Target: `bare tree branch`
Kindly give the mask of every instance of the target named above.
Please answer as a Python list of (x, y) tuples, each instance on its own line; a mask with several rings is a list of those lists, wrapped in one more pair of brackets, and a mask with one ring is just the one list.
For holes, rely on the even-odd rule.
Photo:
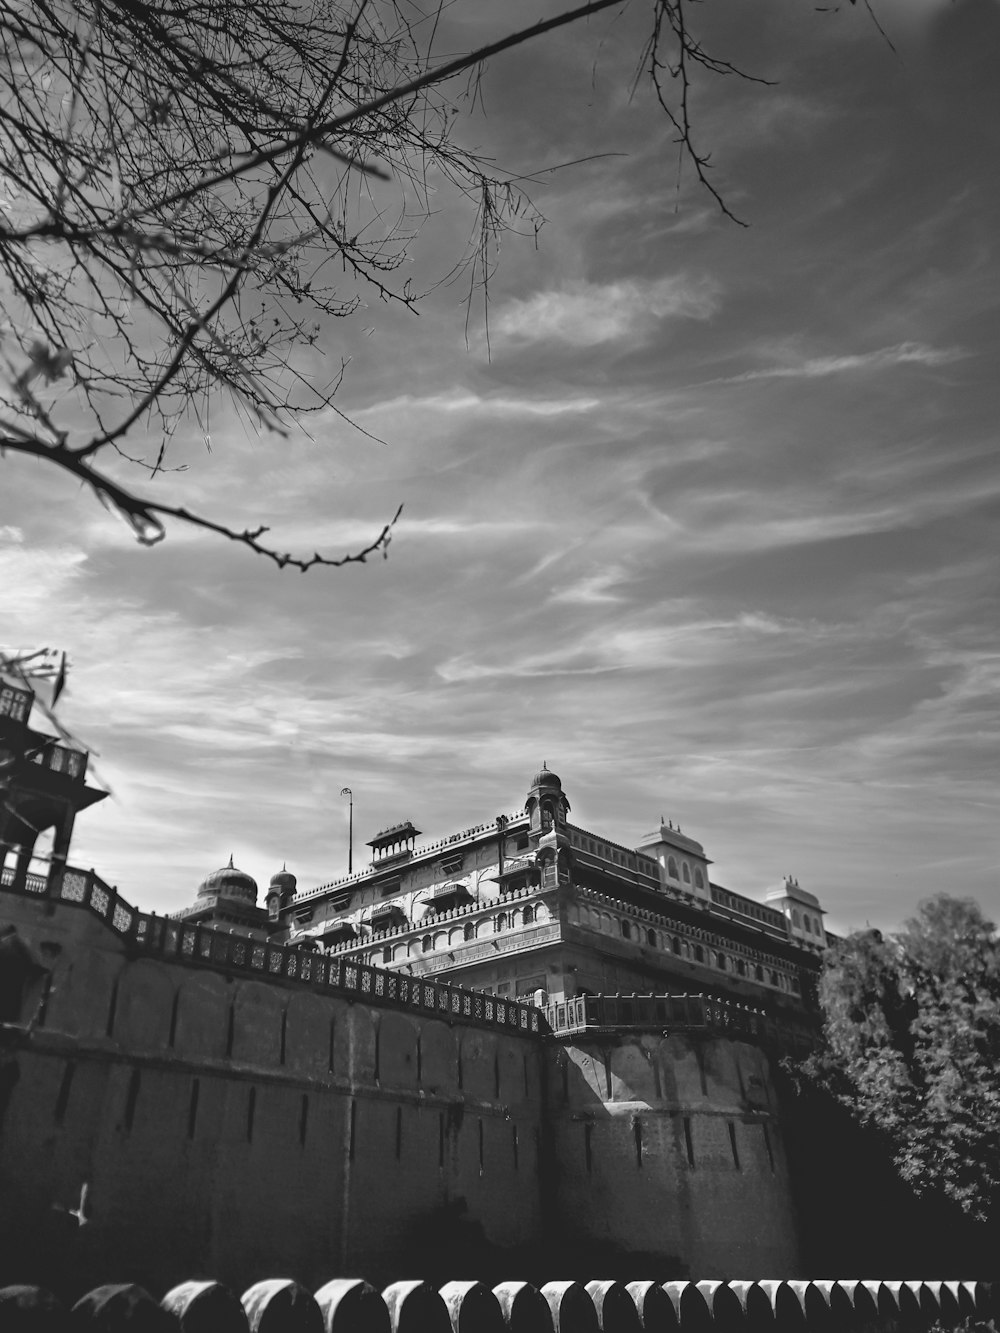
[[(340, 379), (317, 385), (294, 364), (300, 350), (316, 346), (326, 320), (353, 314), (365, 293), (413, 310), (420, 297), (399, 276), (399, 268), (442, 183), (474, 206), (476, 220), (467, 249), (443, 280), (463, 277), (486, 309), (499, 238), (512, 229), (535, 237), (544, 221), (523, 190), (532, 178), (510, 175), (455, 143), (454, 79), (469, 74), (472, 100), (485, 62), (623, 4), (623, 0), (589, 0), (461, 55), (439, 60), (434, 46), (443, 4), (424, 10), (416, 0), (315, 0), (299, 7), (284, 0), (159, 0), (7, 0), (0, 19), (0, 381), (0, 453), (35, 457), (79, 478), (149, 546), (163, 539), (167, 520), (193, 525), (249, 547), (283, 567), (342, 566), (386, 550), (399, 512), (364, 550), (343, 557), (293, 556), (266, 545), (267, 526), (244, 530), (153, 498), (114, 479), (99, 460), (114, 453), (156, 475), (171, 470), (170, 443), (184, 421), (208, 422), (210, 401), (223, 390), (258, 428), (281, 432), (303, 414), (330, 407)], [(710, 178), (710, 155), (695, 145), (690, 97), (695, 74), (750, 76), (704, 49), (687, 20), (697, 0), (653, 0), (651, 34), (641, 60), (685, 159), (726, 216), (739, 222)], [(388, 181), (396, 193), (393, 207), (378, 193)]]

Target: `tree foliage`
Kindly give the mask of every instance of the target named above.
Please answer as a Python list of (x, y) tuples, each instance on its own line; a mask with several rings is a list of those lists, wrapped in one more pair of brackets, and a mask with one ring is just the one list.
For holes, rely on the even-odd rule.
[(994, 927), (974, 901), (941, 894), (921, 904), (916, 916), (891, 937), (871, 930), (850, 935), (828, 954), (818, 987), (824, 1019), (822, 1047), (802, 1067), (806, 1077), (826, 1088), (863, 1124), (874, 1128), (889, 1144), (898, 1171), (918, 1194), (945, 1196), (978, 1221), (997, 1219), (1000, 1202), (1000, 953)]
[[(391, 521), (365, 550), (340, 558), (284, 555), (268, 546), (264, 527), (243, 531), (159, 501), (149, 487), (124, 482), (115, 454), (155, 475), (173, 466), (170, 442), (184, 421), (210, 442), (213, 406), (220, 390), (235, 400), (252, 426), (283, 432), (298, 414), (331, 406), (343, 366), (319, 383), (296, 354), (318, 338), (326, 320), (349, 315), (363, 298), (412, 306), (420, 297), (400, 275), (409, 242), (449, 189), (473, 202), (476, 220), (467, 252), (454, 259), (475, 292), (487, 280), (498, 236), (509, 227), (535, 231), (542, 222), (517, 181), (457, 143), (456, 111), (472, 99), (482, 63), (558, 27), (581, 22), (622, 0), (592, 0), (461, 56), (439, 57), (435, 42), (445, 4), (397, 0), (10, 0), (0, 16), (0, 453), (33, 457), (72, 474), (129, 523), (142, 543), (161, 540), (167, 518), (198, 524), (297, 568), (359, 560), (387, 547)], [(693, 73), (740, 74), (704, 49), (689, 21), (697, 0), (652, 0), (648, 44), (636, 54), (677, 134), (678, 150), (726, 210), (692, 137), (689, 104)]]

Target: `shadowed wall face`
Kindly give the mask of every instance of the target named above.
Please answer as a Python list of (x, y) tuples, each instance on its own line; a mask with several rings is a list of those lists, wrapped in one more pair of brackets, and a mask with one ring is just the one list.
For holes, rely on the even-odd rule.
[(606, 1263), (610, 1255), (648, 1256), (659, 1273), (667, 1260), (677, 1275), (700, 1271), (724, 1274), (799, 1271), (799, 1247), (789, 1196), (788, 1168), (768, 1059), (758, 1047), (729, 1039), (650, 1034), (578, 1041), (556, 1055), (549, 1120), (556, 1162), (557, 1211), (562, 1225), (587, 1252)]

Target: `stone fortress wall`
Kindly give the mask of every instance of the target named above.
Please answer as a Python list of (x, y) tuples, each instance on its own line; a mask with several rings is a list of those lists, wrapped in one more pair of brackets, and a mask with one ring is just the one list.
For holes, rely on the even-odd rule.
[(363, 1272), (380, 1282), (403, 1271), (448, 1271), (449, 1259), (475, 1270), (487, 1255), (587, 1254), (588, 1249), (647, 1256), (666, 1276), (695, 1272), (796, 1274), (797, 1254), (781, 1129), (767, 1059), (754, 1043), (708, 1032), (546, 1039), (538, 1029), (538, 1012), (475, 995), (462, 1013), (466, 992), (422, 982), (417, 1006), (385, 991), (404, 979), (370, 969), (323, 983), (291, 975), (291, 952), (269, 954), (258, 976), (236, 967), (238, 937), (198, 927), (189, 952), (149, 949), (87, 903), (5, 892), (0, 895), (8, 980), (16, 951), (25, 984), (5, 987), (0, 1072), (0, 1191), (8, 1202), (0, 1236), (5, 1267), (38, 1260), (71, 1266), (83, 1287), (122, 1276), (160, 1290), (192, 1274), (211, 1274), (242, 1290), (262, 1269), (286, 1272), (315, 1287), (332, 1272)]

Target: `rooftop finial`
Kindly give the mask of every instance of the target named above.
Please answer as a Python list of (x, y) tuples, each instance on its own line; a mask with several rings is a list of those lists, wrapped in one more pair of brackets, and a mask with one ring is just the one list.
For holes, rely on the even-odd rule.
[(228, 864), (229, 868), (234, 868), (233, 854), (231, 853)]

